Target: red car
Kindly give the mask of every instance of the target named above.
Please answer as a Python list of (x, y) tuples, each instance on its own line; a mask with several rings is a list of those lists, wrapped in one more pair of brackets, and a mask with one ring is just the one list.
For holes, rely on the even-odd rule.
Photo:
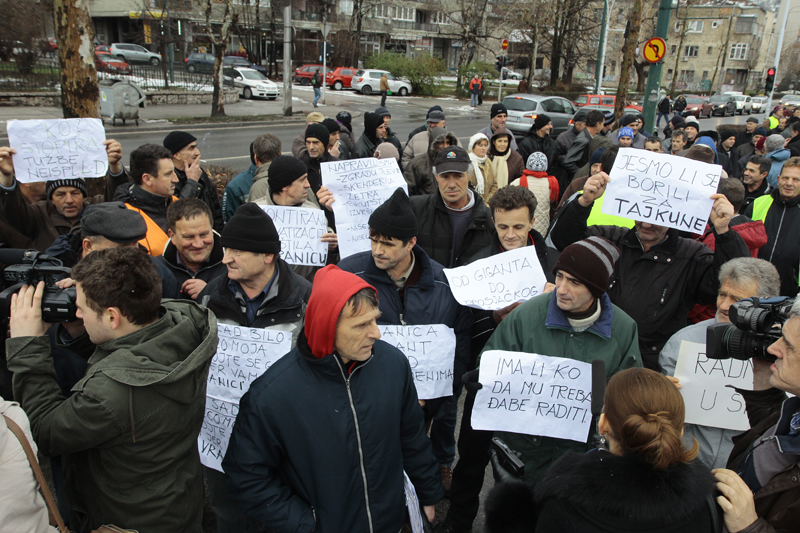
[(710, 101), (710, 98), (696, 95), (684, 95), (687, 104), (685, 109), (683, 112), (683, 116), (690, 114), (694, 115), (698, 119), (705, 117), (711, 117), (713, 112), (713, 106)]
[[(575, 100), (575, 104), (580, 107), (589, 105), (596, 106), (601, 106), (613, 108), (615, 105), (616, 95), (600, 95), (586, 94), (584, 95), (579, 95)], [(626, 100), (626, 109), (634, 109), (639, 112), (643, 110), (642, 106), (635, 105)]]
[(335, 69), (329, 72), (326, 76), (326, 85), (327, 85), (336, 90), (341, 90), (344, 88), (350, 88), (352, 79), (358, 69), (347, 67), (336, 67)]
[(110, 53), (96, 50), (94, 53), (95, 57), (95, 62), (97, 71), (115, 74), (131, 74), (132, 70), (129, 64)]
[(293, 79), (294, 83), (300, 83), (303, 85), (310, 85), (313, 76), (317, 69), (319, 69), (321, 74), (332, 72), (328, 66), (326, 70), (323, 70), (323, 65), (319, 64), (306, 64), (294, 70)]

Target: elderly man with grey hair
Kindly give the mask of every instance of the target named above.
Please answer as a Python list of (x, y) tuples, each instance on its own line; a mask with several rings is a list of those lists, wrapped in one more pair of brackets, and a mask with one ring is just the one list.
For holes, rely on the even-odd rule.
[[(719, 322), (730, 322), (729, 311), (731, 305), (742, 299), (755, 296), (764, 297), (774, 297), (780, 295), (780, 278), (777, 270), (772, 264), (765, 260), (749, 257), (733, 259), (723, 264), (719, 273), (720, 286), (716, 303), (717, 308), (716, 317), (681, 329), (668, 340), (659, 356), (659, 364), (664, 374), (673, 376), (681, 345), (684, 341), (705, 344), (707, 327), (711, 324)], [(733, 447), (732, 437), (741, 432), (692, 424), (685, 424), (685, 434), (689, 440), (693, 436), (698, 442), (700, 447), (697, 459), (710, 468), (724, 468)]]
[(766, 154), (765, 155), (770, 161), (772, 166), (766, 178), (769, 185), (774, 188), (778, 188), (778, 177), (785, 161), (791, 157), (790, 149), (784, 148), (786, 140), (781, 134), (773, 134), (766, 138), (764, 146)]

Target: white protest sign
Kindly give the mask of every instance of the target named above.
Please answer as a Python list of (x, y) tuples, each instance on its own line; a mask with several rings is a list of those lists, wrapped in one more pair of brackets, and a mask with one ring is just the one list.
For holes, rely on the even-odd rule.
[(649, 152), (641, 149), (621, 148), (609, 175), (610, 179), (604, 194), (602, 213), (700, 234), (704, 232), (713, 203), (709, 197), (717, 192), (722, 167), (668, 154)]
[(453, 329), (441, 324), (433, 325), (379, 325), (381, 339), (402, 351), (408, 359), (419, 399), (431, 399), (453, 395), (453, 373), (456, 341)]
[(518, 249), (509, 251), (476, 261), (465, 266), (444, 270), (454, 297), (460, 304), (478, 309), (491, 310), (502, 309), (515, 302), (526, 301), (542, 293), (547, 282), (534, 246), (526, 246)]
[(240, 399), (248, 390), (252, 382), (261, 375), (275, 362), (291, 350), (292, 333), (284, 331), (252, 328), (222, 324), (218, 324), (218, 345), (217, 352), (211, 362), (207, 380), (207, 393), (205, 414), (198, 441), (201, 463), (208, 467), (222, 471), (221, 462), (225, 455), (238, 410)]
[(753, 384), (753, 369), (752, 360), (725, 359), (717, 360), (706, 358), (706, 344), (683, 341), (680, 346), (674, 376), (678, 378), (682, 387), (680, 391), (685, 402), (685, 422), (704, 426), (743, 431), (749, 430), (750, 426), (745, 409), (745, 402), (741, 395), (728, 385), (750, 390)]
[(399, 186), (408, 194), (407, 184), (394, 158), (385, 159), (365, 158), (360, 159), (332, 162), (322, 162), (321, 167), (323, 185), (327, 187), (333, 195), (335, 201), (332, 205), (335, 217), (340, 257), (344, 258), (360, 252), (370, 250), (369, 231), (368, 220), (373, 211), (388, 199)]
[(276, 227), (281, 243), (280, 257), (289, 264), (296, 265), (325, 266), (327, 260), (328, 248), (328, 243), (320, 240), (327, 231), (327, 223), (324, 212), (320, 209), (267, 205), (259, 206), (269, 215)]
[(592, 418), (591, 411), (591, 364), (563, 358), (518, 352), (491, 350), (483, 353), (481, 357), (479, 380), (484, 387), (477, 392), (472, 415), (472, 427), (477, 430), (502, 431), (587, 442)]
[(17, 151), (13, 159), (16, 180), (23, 183), (40, 182), (50, 180), (103, 177), (108, 171), (108, 158), (103, 143), (106, 139), (102, 121), (95, 118), (76, 119), (19, 120), (9, 120), (7, 126), (9, 146)]

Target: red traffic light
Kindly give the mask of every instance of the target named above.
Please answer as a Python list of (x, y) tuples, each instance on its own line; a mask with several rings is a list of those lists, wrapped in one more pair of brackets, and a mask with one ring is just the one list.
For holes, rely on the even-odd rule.
[(770, 76), (774, 76), (775, 72), (775, 69), (771, 68), (769, 70), (768, 68), (767, 74)]

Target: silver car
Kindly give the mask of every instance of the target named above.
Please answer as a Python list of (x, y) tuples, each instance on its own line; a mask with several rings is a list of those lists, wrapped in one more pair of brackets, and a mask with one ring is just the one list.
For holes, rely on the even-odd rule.
[(570, 128), (569, 121), (578, 109), (569, 100), (556, 96), (533, 95), (522, 93), (518, 93), (505, 97), (502, 102), (508, 113), (506, 128), (516, 135), (523, 136), (528, 134), (535, 118), (540, 114), (546, 114), (551, 120), (554, 127), (550, 136), (554, 137)]
[(148, 63), (155, 66), (160, 64), (162, 59), (159, 54), (151, 52), (142, 46), (136, 44), (124, 43), (113, 43), (109, 48), (109, 52), (128, 63)]

